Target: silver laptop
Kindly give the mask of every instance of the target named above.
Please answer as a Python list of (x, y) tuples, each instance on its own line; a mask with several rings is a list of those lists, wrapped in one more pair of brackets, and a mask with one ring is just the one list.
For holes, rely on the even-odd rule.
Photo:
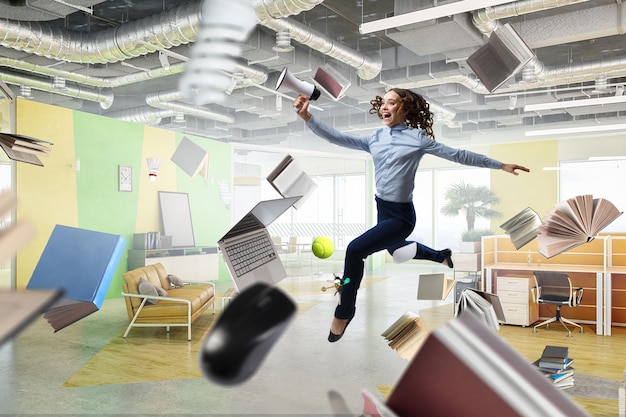
[(297, 201), (302, 197), (302, 196), (261, 201), (230, 229), (218, 242), (218, 247), (234, 281), (237, 291), (241, 291), (253, 283), (261, 281), (272, 285), (285, 278), (287, 274), (274, 246), (267, 228), (271, 223), (279, 217)]

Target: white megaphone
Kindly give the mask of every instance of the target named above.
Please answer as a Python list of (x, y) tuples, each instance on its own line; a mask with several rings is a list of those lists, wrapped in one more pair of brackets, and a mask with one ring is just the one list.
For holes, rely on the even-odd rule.
[(278, 91), (279, 89), (286, 88), (290, 90), (307, 96), (311, 100), (317, 100), (320, 96), (321, 92), (316, 86), (310, 83), (300, 80), (290, 73), (286, 67), (285, 67), (278, 78), (275, 89)]

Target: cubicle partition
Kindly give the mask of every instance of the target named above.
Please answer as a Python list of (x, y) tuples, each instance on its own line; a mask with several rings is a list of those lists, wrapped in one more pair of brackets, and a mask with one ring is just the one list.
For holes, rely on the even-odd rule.
[[(608, 307), (606, 313), (606, 322), (615, 326), (626, 326), (626, 236), (621, 235), (619, 236), (611, 236), (608, 242), (608, 254), (606, 275), (605, 296), (605, 302)], [(610, 334), (610, 324), (607, 330)]]

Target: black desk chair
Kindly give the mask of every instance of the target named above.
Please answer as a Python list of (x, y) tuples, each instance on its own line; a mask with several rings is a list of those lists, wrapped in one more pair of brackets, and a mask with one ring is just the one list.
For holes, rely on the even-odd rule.
[(535, 280), (535, 286), (531, 288), (534, 301), (538, 303), (552, 304), (556, 306), (556, 311), (555, 316), (541, 323), (534, 326), (533, 332), (536, 332), (538, 327), (545, 325), (548, 329), (550, 323), (558, 321), (565, 327), (568, 332), (568, 337), (571, 337), (571, 332), (566, 323), (579, 328), (581, 333), (583, 332), (582, 326), (561, 316), (561, 306), (566, 306), (575, 307), (580, 303), (583, 293), (583, 288), (573, 288), (569, 277), (566, 273), (558, 272), (537, 271), (533, 273)]

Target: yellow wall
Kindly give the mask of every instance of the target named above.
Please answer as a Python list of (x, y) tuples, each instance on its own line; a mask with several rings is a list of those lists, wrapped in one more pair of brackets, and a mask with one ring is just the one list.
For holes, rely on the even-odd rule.
[[(136, 223), (136, 231), (139, 233), (149, 231), (160, 231), (160, 226), (159, 211), (153, 209), (155, 205), (154, 196), (160, 191), (176, 191), (176, 165), (167, 162), (175, 151), (176, 147), (175, 136), (174, 132), (147, 126), (144, 128), (144, 136), (151, 139), (143, 141), (142, 159), (144, 162), (141, 166), (138, 205)], [(157, 174), (157, 181), (150, 182), (148, 178), (149, 170), (146, 162), (146, 158), (160, 158), (163, 162)]]
[(553, 141), (536, 142), (496, 145), (492, 146), (490, 156), (505, 163), (514, 163), (530, 168), (530, 173), (520, 172), (517, 177), (503, 171), (493, 171), (491, 177), (491, 189), (500, 199), (500, 203), (493, 208), (502, 213), (502, 217), (491, 219), (491, 227), (493, 231), (500, 230), (499, 225), (527, 207), (531, 207), (542, 217), (557, 203), (558, 195), (558, 171), (544, 171), (543, 167), (553, 167), (558, 166), (558, 141)]
[[(72, 111), (18, 98), (16, 109), (16, 133), (48, 140), (54, 143), (53, 150), (49, 156), (40, 158), (45, 166), (45, 175), (41, 175), (41, 167), (23, 163), (16, 164), (16, 191), (18, 199), (17, 221), (25, 219), (34, 225), (37, 233), (35, 238), (23, 248), (16, 260), (16, 273), (19, 288), (25, 286), (35, 267), (51, 233), (54, 226), (48, 219), (55, 219), (56, 223), (78, 227), (77, 190), (75, 173), (70, 167), (75, 157), (73, 130), (67, 127), (73, 125)], [(19, 192), (26, 189), (29, 192)]]

